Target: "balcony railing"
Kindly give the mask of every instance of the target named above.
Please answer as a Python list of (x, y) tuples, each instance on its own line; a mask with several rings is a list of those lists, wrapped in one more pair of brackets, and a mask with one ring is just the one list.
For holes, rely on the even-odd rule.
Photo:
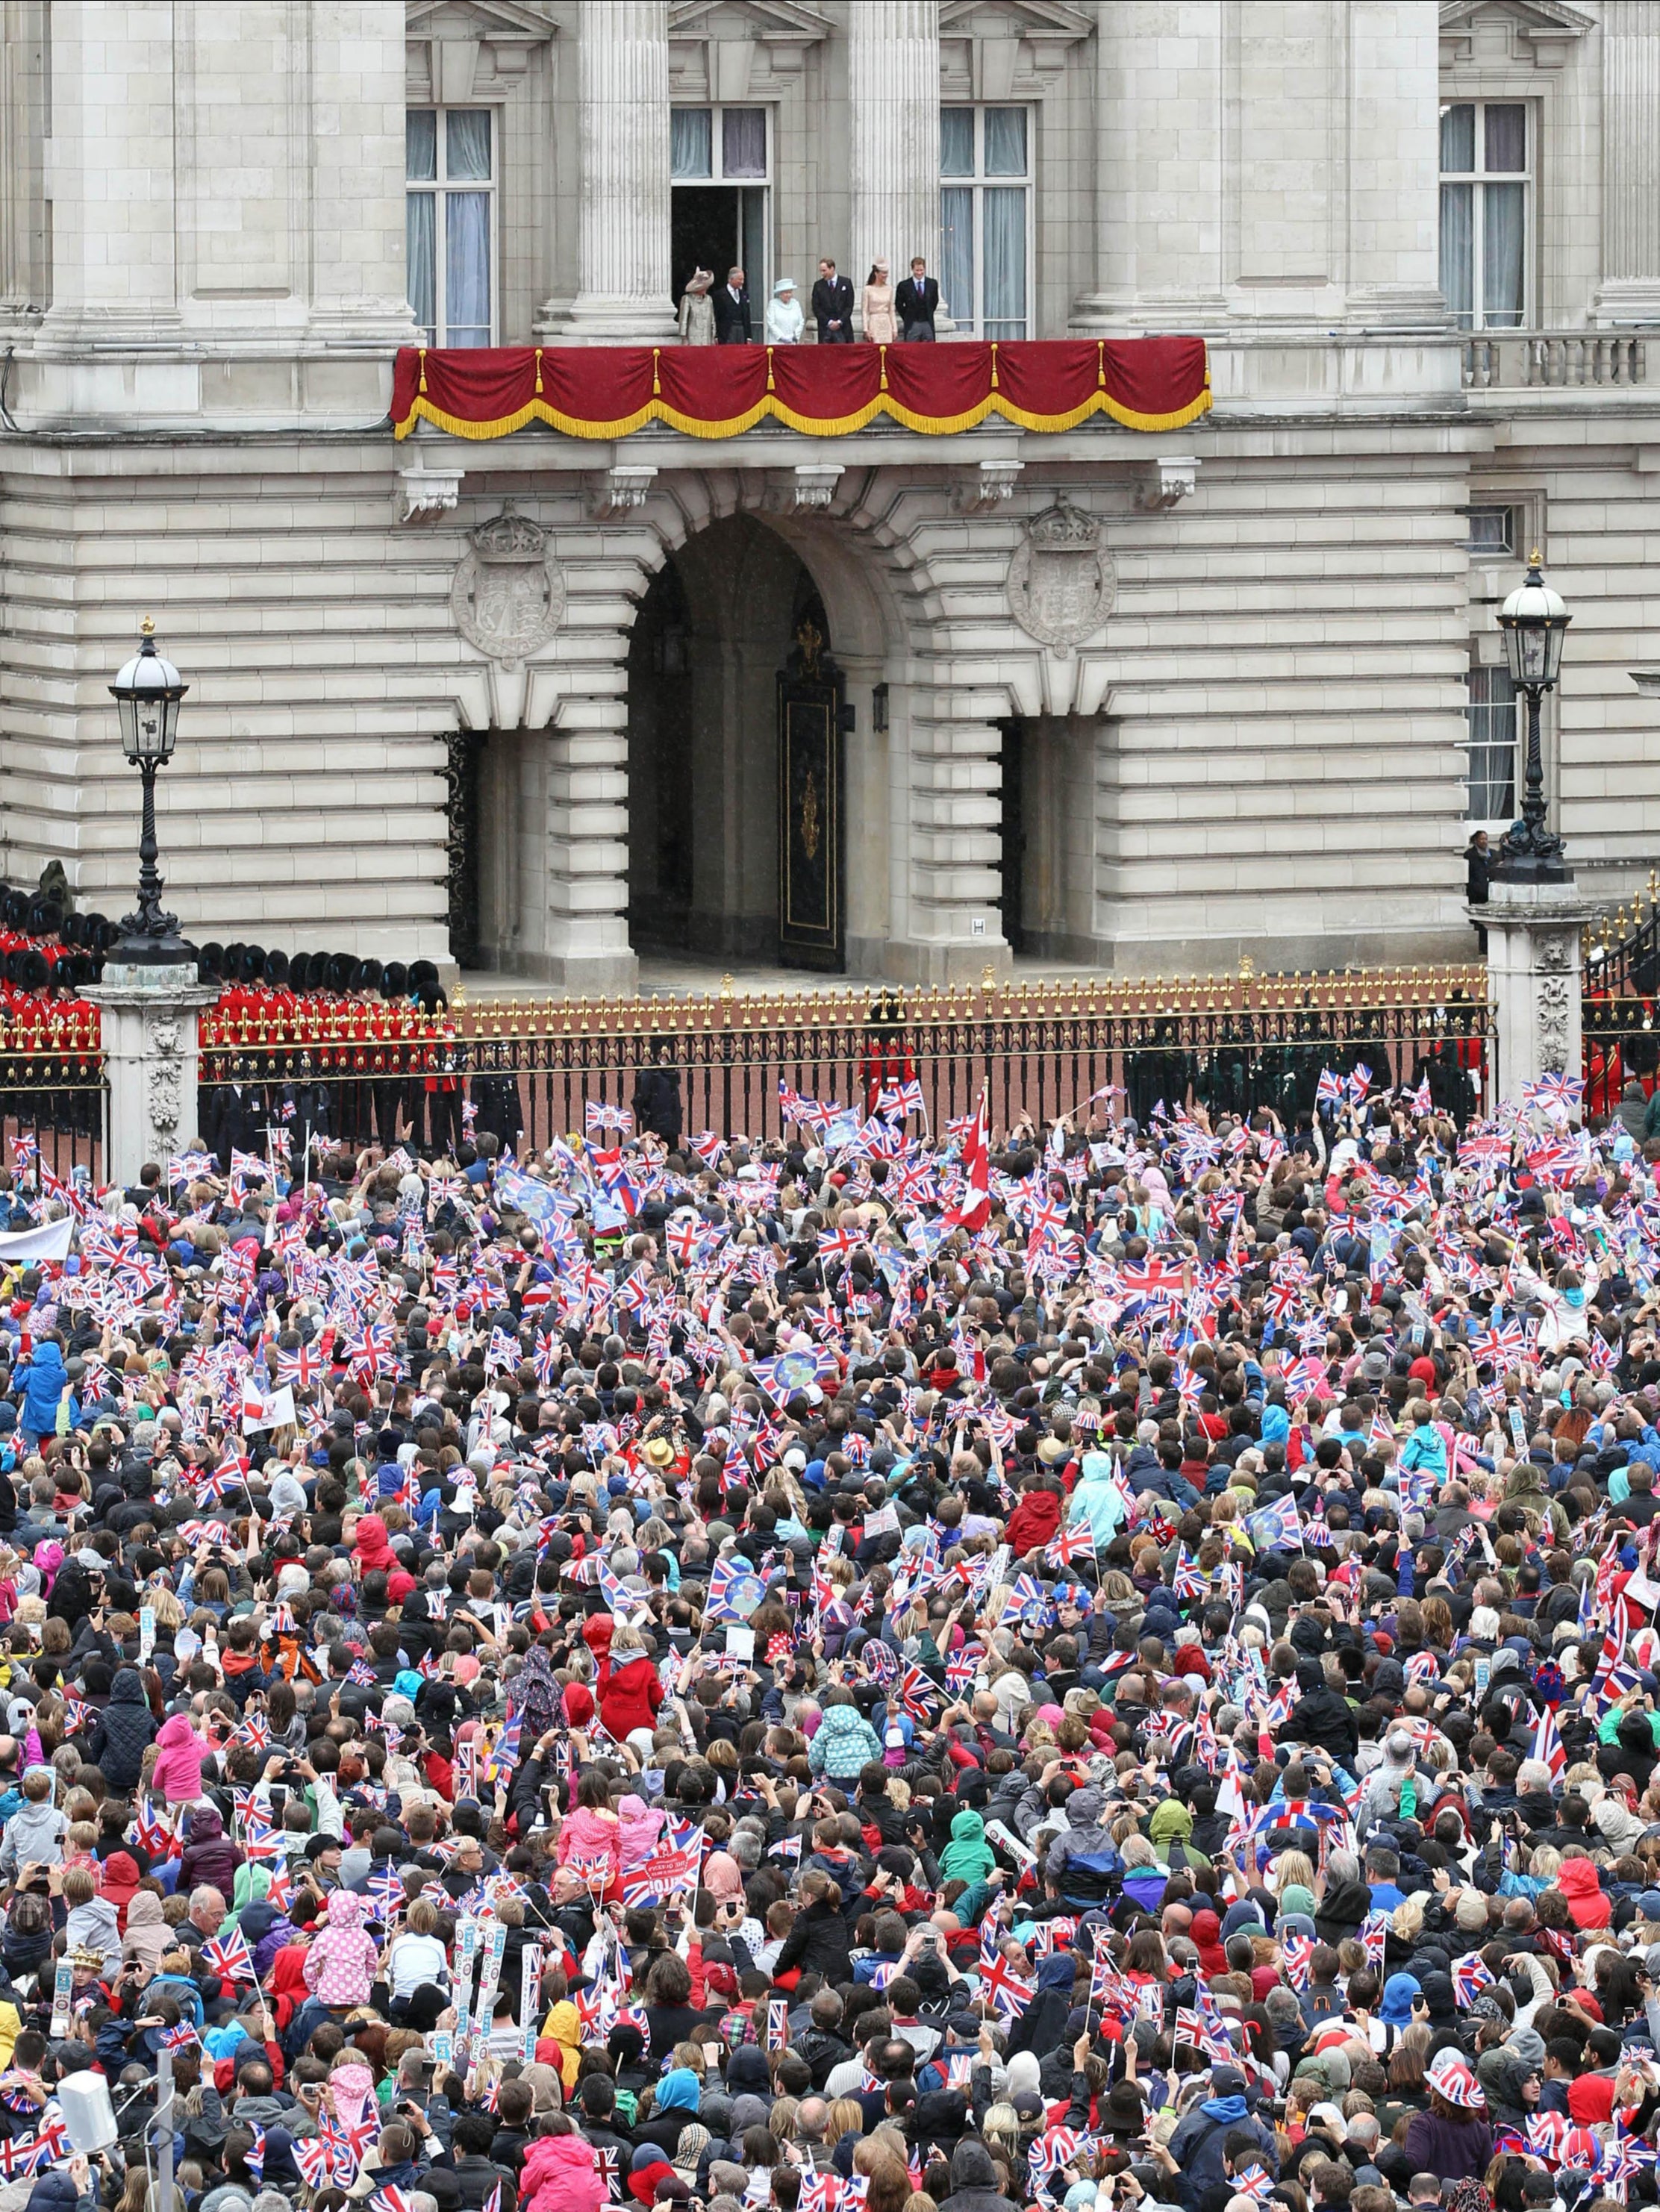
[(1466, 390), (1639, 386), (1646, 383), (1646, 337), (1625, 331), (1544, 331), (1483, 332), (1465, 338), (1462, 353), (1462, 382)]

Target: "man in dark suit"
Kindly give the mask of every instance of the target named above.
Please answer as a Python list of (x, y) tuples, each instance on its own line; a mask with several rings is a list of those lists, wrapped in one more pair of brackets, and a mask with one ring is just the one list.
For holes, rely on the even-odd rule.
[(924, 258), (919, 256), (911, 260), (909, 278), (901, 281), (895, 292), (895, 309), (903, 342), (933, 342), (935, 338), (934, 319), (939, 300), (938, 282), (927, 276)]
[(714, 293), (713, 301), (717, 344), (746, 343), (752, 342), (750, 297), (746, 287), (745, 270), (740, 267), (731, 268), (727, 282)]
[(820, 260), (818, 279), (812, 289), (812, 301), (819, 343), (851, 343), (854, 293), (851, 280), (838, 275), (833, 259)]

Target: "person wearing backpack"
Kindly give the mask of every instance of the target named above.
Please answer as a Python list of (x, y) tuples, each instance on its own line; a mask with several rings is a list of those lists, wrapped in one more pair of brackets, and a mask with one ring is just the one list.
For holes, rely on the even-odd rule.
[(1275, 2180), (1279, 2174), (1278, 2152), (1274, 2133), (1250, 2112), (1243, 2076), (1236, 2068), (1218, 2064), (1211, 2069), (1211, 2094), (1183, 2116), (1169, 2140), (1168, 2151), (1175, 2167), (1186, 2175), (1189, 2191), (1195, 2196), (1222, 2186), (1227, 2179), (1224, 2157), (1236, 2132), (1255, 2136), (1260, 2148), (1260, 2161)]
[(1091, 1786), (1074, 1790), (1065, 1801), (1066, 1828), (1050, 1844), (1045, 1869), (1048, 1886), (1069, 1911), (1081, 1911), (1105, 1905), (1113, 1895), (1123, 1870), (1121, 1855), (1103, 1819), (1104, 1800), (1102, 1790)]

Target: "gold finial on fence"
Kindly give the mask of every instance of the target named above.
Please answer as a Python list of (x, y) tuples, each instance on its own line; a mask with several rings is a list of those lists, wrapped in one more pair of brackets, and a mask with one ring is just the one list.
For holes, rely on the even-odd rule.
[(988, 992), (994, 989), (997, 982), (997, 974), (994, 965), (987, 963), (982, 971), (982, 988)]
[(723, 1001), (732, 999), (735, 994), (734, 976), (730, 973), (724, 973), (720, 979), (719, 995)]

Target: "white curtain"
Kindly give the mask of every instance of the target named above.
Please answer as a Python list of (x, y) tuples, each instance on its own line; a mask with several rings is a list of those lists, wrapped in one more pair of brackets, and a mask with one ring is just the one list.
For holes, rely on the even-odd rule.
[(410, 110), (406, 113), (406, 178), (410, 180), (434, 180), (436, 176), (436, 114), (435, 110)]
[(940, 113), (941, 173), (946, 178), (971, 177), (975, 172), (974, 130), (974, 110), (965, 107), (943, 107)]
[(487, 180), (490, 176), (490, 120), (488, 110), (450, 111), (447, 116), (446, 174), (450, 180)]
[(1483, 667), (1468, 672), (1467, 819), (1475, 822), (1509, 822), (1514, 812), (1518, 724), (1515, 688), (1507, 671)]
[(976, 313), (974, 283), (973, 188), (949, 185), (941, 191), (941, 255), (939, 277), (941, 305), (960, 327), (971, 325)]
[(1524, 280), (1525, 185), (1518, 182), (1483, 185), (1482, 321), (1487, 327), (1519, 329), (1523, 320)]
[(988, 107), (984, 113), (983, 173), (988, 177), (1025, 177), (1027, 173), (1027, 111), (1023, 107)]
[(1473, 263), (1473, 184), (1457, 183), (1441, 185), (1440, 217), (1439, 284), (1459, 327), (1472, 328), (1474, 301)]
[(1459, 103), (1443, 109), (1441, 116), (1440, 148), (1440, 167), (1443, 173), (1464, 174), (1475, 170), (1475, 108), (1472, 103)]
[(708, 179), (712, 174), (712, 111), (701, 108), (674, 108), (671, 114), (671, 178), (685, 180)]
[(983, 195), (983, 268), (984, 301), (982, 336), (989, 340), (1004, 341), (1024, 338), (1027, 331), (1026, 192), (1024, 187), (986, 187)]
[(1526, 109), (1522, 104), (1489, 103), (1484, 112), (1485, 169), (1489, 173), (1523, 173), (1526, 168)]
[(722, 136), (723, 175), (726, 179), (764, 179), (766, 173), (766, 115), (763, 108), (723, 110)]
[(463, 191), (447, 194), (446, 313), (447, 344), (453, 347), (487, 347), (490, 343), (490, 280), (489, 195)]
[(407, 294), (416, 323), (422, 327), (428, 344), (437, 343), (435, 232), (436, 194), (429, 191), (415, 191), (406, 195), (406, 232)]

